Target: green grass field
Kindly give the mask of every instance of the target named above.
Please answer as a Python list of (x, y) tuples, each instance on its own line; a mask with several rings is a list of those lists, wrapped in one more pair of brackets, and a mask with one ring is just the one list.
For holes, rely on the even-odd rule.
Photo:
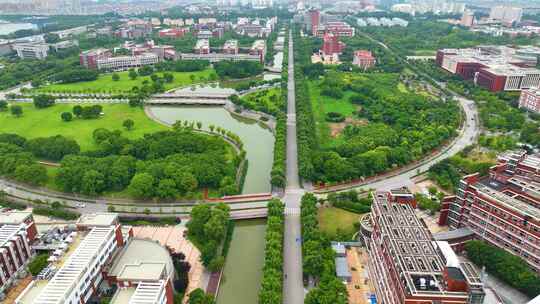
[[(112, 73), (104, 74), (100, 75), (97, 80), (93, 81), (81, 82), (66, 84), (54, 84), (38, 88), (37, 91), (42, 92), (69, 92), (98, 93), (114, 93), (129, 92), (135, 86), (142, 87), (143, 80), (148, 80), (151, 84), (151, 80), (150, 76), (140, 76), (133, 80), (128, 77), (128, 71), (118, 72), (120, 78), (117, 82), (112, 80)], [(189, 72), (169, 72), (174, 75), (174, 79), (172, 83), (165, 83), (165, 89), (167, 90), (196, 83), (204, 82), (208, 80), (208, 76), (216, 73), (212, 70), (208, 69), (203, 71)], [(194, 82), (190, 79), (191, 74), (195, 76)], [(162, 78), (162, 73), (155, 73)], [(202, 76), (205, 80), (200, 80)]]
[(342, 113), (346, 117), (352, 117), (357, 107), (349, 101), (350, 96), (354, 95), (354, 93), (350, 91), (344, 91), (343, 97), (339, 99), (321, 95), (320, 93), (319, 82), (310, 82), (309, 86), (310, 100), (311, 100), (314, 117), (317, 125), (317, 135), (320, 143), (324, 143), (329, 146), (335, 145), (339, 140), (339, 138), (335, 138), (331, 136), (331, 131), (327, 121), (325, 119), (327, 113), (332, 112)]
[(361, 215), (341, 209), (332, 207), (326, 208), (319, 208), (318, 213), (319, 229), (324, 233), (330, 235), (335, 235), (338, 229), (352, 235), (355, 231), (354, 224), (358, 222)]
[[(126, 104), (103, 104), (103, 109), (104, 115), (97, 119), (84, 120), (82, 119), (75, 119), (70, 122), (65, 122), (61, 120), (60, 115), (64, 112), (71, 112), (73, 105), (69, 104), (57, 104), (51, 107), (44, 109), (37, 109), (31, 104), (21, 104), (23, 108), (23, 116), (17, 118), (13, 116), (8, 112), (0, 112), (0, 133), (15, 133), (27, 138), (31, 138), (53, 136), (59, 134), (77, 141), (83, 151), (92, 149), (96, 147), (93, 141), (92, 136), (93, 131), (98, 128), (106, 128), (112, 130), (122, 130), (124, 136), (131, 138), (136, 138), (141, 137), (146, 133), (154, 132), (167, 129), (166, 127), (155, 122), (148, 118), (142, 108), (133, 108)], [(130, 131), (125, 130), (122, 126), (122, 122), (130, 117), (135, 123), (134, 128)]]

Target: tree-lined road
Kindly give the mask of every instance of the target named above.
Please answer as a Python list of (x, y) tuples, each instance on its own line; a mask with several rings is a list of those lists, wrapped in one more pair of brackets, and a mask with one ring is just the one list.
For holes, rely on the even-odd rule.
[(304, 292), (302, 277), (301, 225), (300, 220), (300, 201), (304, 191), (300, 187), (298, 172), (296, 121), (295, 90), (294, 65), (294, 58), (292, 32), (289, 32), (288, 67), (288, 84), (287, 107), (287, 143), (286, 147), (287, 158), (286, 162), (287, 170), (287, 185), (283, 200), (285, 204), (285, 217), (284, 250), (283, 254), (284, 260), (283, 271), (284, 275), (283, 300), (283, 304), (303, 304)]

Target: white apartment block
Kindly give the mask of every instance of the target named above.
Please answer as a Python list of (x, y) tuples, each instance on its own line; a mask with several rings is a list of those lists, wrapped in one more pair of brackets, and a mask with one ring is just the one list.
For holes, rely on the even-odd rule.
[(2, 292), (9, 287), (15, 278), (18, 271), (22, 270), (32, 255), (32, 251), (29, 243), (25, 224), (19, 224), (17, 225), (5, 225), (0, 228), (0, 292)]
[(80, 242), (72, 254), (68, 256), (66, 260), (50, 280), (34, 280), (15, 301), (16, 304), (43, 304), (86, 303), (102, 280), (102, 268), (108, 263), (113, 253), (118, 246), (116, 229), (113, 225), (109, 227), (97, 227), (92, 229)]
[(49, 48), (48, 44), (42, 43), (20, 43), (18, 44), (14, 44), (12, 48), (16, 52), (18, 57), (22, 59), (45, 59), (48, 54)]
[(97, 65), (98, 69), (115, 70), (123, 70), (131, 68), (139, 67), (147, 65), (155, 64), (159, 62), (159, 58), (156, 54), (150, 53), (146, 53), (141, 55), (131, 56), (123, 56), (106, 58), (97, 60)]

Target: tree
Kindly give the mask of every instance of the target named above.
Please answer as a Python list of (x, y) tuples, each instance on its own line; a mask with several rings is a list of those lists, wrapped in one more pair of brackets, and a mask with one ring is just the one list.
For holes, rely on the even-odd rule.
[(189, 304), (213, 304), (215, 303), (214, 298), (213, 296), (205, 293), (202, 289), (199, 288), (194, 290), (189, 294)]
[(33, 185), (41, 185), (46, 182), (48, 178), (46, 168), (38, 164), (31, 164), (29, 165), (19, 165), (16, 169), (14, 175), (15, 179), (19, 181)]
[(137, 72), (133, 69), (129, 69), (128, 76), (131, 80), (135, 80), (136, 79), (138, 75)]
[(73, 114), (78, 118), (82, 115), (82, 106), (78, 105), (75, 105), (72, 110)]
[(12, 105), (10, 108), (11, 114), (17, 118), (23, 115), (23, 110), (21, 106), (19, 105)]
[(143, 198), (149, 198), (153, 196), (155, 191), (154, 182), (154, 177), (147, 173), (137, 173), (132, 179), (129, 186), (128, 185), (128, 190), (133, 196)]
[(49, 255), (45, 253), (43, 254), (37, 255), (28, 265), (29, 272), (33, 275), (31, 276), (36, 276), (48, 265), (48, 261)]
[(112, 76), (112, 80), (115, 81), (119, 81), (120, 77), (118, 73), (113, 73)]
[(47, 33), (44, 35), (44, 39), (46, 43), (56, 43), (60, 41), (60, 38), (58, 34), (51, 33)]
[(116, 209), (113, 205), (109, 205), (107, 209), (108, 209), (108, 212), (115, 212), (116, 210)]
[(165, 82), (169, 83), (172, 83), (174, 79), (174, 78), (173, 74), (169, 73), (164, 73), (163, 78), (164, 76)]
[(166, 199), (171, 198), (175, 198), (178, 194), (174, 180), (170, 179), (162, 179), (161, 181), (160, 179), (158, 186), (156, 190), (156, 195), (157, 193), (158, 197)]
[(134, 121), (131, 119), (127, 119), (125, 120), (124, 120), (122, 125), (129, 131), (132, 130), (132, 129), (134, 125)]
[(8, 105), (7, 101), (3, 100), (0, 100), (0, 112), (4, 112), (7, 111), (8, 107)]
[(69, 112), (63, 112), (61, 115), (61, 119), (66, 122), (72, 121), (73, 117), (73, 115)]

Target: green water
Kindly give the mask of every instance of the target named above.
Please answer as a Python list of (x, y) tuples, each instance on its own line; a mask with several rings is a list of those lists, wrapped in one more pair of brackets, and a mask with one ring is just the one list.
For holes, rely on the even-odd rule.
[(203, 129), (208, 129), (209, 125), (219, 126), (238, 135), (244, 144), (249, 164), (244, 186), (243, 193), (259, 193), (271, 191), (270, 178), (270, 174), (272, 167), (273, 157), (274, 137), (271, 131), (262, 127), (256, 122), (249, 120), (243, 119), (233, 115), (221, 107), (205, 106), (180, 106), (176, 107), (164, 106), (153, 106), (150, 109), (157, 118), (168, 123), (173, 123), (178, 120), (202, 121), (203, 125)]
[(217, 298), (217, 304), (254, 304), (258, 302), (258, 294), (260, 287), (262, 276), (262, 269), (264, 261), (265, 232), (266, 226), (265, 220), (245, 220), (236, 222), (235, 228), (229, 252), (227, 258), (220, 287)]

